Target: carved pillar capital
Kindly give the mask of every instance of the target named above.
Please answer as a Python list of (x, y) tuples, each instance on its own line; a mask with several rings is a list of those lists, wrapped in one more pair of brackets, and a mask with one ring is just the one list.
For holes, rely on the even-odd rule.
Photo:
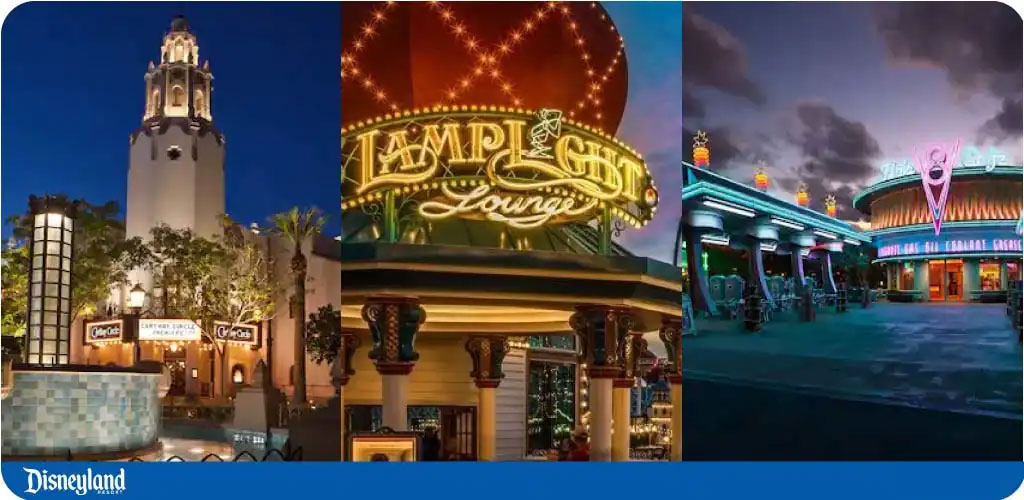
[(662, 323), (659, 333), (659, 337), (665, 345), (668, 353), (667, 377), (670, 383), (676, 384), (681, 383), (682, 377), (682, 323), (680, 317), (670, 316), (662, 316)]
[(582, 358), (585, 363), (588, 374), (593, 378), (621, 378), (623, 367), (623, 346), (629, 333), (635, 322), (629, 308), (618, 306), (594, 305), (582, 305), (576, 307), (576, 311), (570, 318), (570, 325), (578, 336), (582, 350)]
[(478, 388), (497, 388), (504, 376), (502, 369), (503, 359), (510, 349), (509, 341), (502, 336), (475, 335), (470, 337), (465, 344), (465, 348), (472, 358), (473, 368), (470, 374)]
[(373, 345), (368, 357), (374, 360), (379, 374), (409, 374), (419, 356), (414, 349), (415, 337), (426, 318), (426, 314), (416, 298), (394, 297), (372, 297), (367, 300), (362, 309), (362, 317), (367, 323), (371, 333)]
[(639, 374), (639, 361), (640, 357), (647, 349), (647, 342), (643, 338), (643, 332), (639, 332), (633, 331), (628, 334), (621, 346), (621, 357), (623, 365), (621, 376), (615, 379), (613, 386), (621, 388), (630, 388), (635, 384), (635, 379)]
[(343, 328), (341, 332), (338, 354), (331, 368), (332, 381), (336, 388), (344, 386), (349, 382), (351, 376), (355, 373), (352, 362), (352, 357), (356, 349), (361, 345), (361, 341), (357, 338), (355, 329)]

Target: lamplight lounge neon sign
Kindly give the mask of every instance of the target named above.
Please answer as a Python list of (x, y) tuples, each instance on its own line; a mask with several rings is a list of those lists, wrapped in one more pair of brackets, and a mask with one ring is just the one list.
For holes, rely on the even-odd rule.
[(530, 228), (548, 224), (591, 219), (607, 207), (611, 215), (638, 227), (650, 221), (656, 208), (659, 194), (640, 155), (617, 140), (598, 131), (563, 118), (558, 110), (544, 110), (534, 113), (502, 108), (457, 106), (398, 113), (342, 130), (342, 209), (368, 208), (389, 195), (414, 202), (418, 216), (433, 220), (457, 217), (495, 221), (517, 228)]

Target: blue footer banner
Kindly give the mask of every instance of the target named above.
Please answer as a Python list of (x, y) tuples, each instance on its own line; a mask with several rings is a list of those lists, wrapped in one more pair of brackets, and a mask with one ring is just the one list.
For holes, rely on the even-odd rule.
[(1024, 477), (1024, 462), (945, 462), (923, 463), (897, 462), (795, 462), (751, 463), (723, 462), (641, 463), (354, 463), (307, 462), (247, 463), (109, 463), (87, 462), (5, 462), (0, 464), (7, 488), (21, 498), (76, 498), (97, 496), (152, 499), (221, 498), (354, 498), (456, 498), (517, 499), (570, 497), (697, 499), (755, 498), (872, 499), (877, 498), (926, 499), (1003, 499), (1015, 493)]

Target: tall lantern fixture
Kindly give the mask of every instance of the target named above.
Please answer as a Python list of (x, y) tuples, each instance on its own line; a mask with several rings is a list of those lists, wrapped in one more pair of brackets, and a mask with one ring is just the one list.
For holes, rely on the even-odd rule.
[(837, 210), (836, 198), (833, 194), (830, 194), (824, 199), (824, 203), (827, 215), (834, 218), (836, 216)]
[(810, 202), (809, 195), (807, 191), (807, 187), (805, 183), (801, 182), (798, 188), (796, 195), (796, 200), (798, 205), (802, 207), (808, 207)]
[(762, 165), (757, 168), (755, 173), (754, 178), (755, 187), (762, 192), (766, 192), (769, 186), (769, 179), (767, 174), (763, 165)]
[(25, 344), (25, 363), (39, 365), (63, 365), (69, 362), (72, 293), (71, 284), (74, 219), (77, 215), (78, 202), (69, 203), (62, 199), (50, 196), (40, 197), (30, 196), (29, 204), (33, 222), (30, 253), (27, 334)]
[(694, 166), (699, 167), (710, 167), (710, 151), (707, 145), (709, 141), (706, 131), (698, 130), (693, 139), (693, 158)]

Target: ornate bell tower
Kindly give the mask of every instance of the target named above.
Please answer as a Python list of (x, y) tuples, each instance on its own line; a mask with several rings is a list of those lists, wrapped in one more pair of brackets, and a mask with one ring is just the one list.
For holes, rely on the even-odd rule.
[[(212, 76), (207, 60), (200, 65), (198, 43), (185, 18), (180, 16), (172, 20), (169, 31), (163, 37), (159, 64), (150, 63), (145, 76), (145, 104), (141, 127), (131, 134), (126, 215), (126, 233), (128, 237), (137, 236), (148, 239), (152, 227), (162, 224), (179, 229), (189, 228), (200, 236), (211, 237), (220, 232), (219, 218), (225, 211), (224, 174), (224, 137), (213, 125), (211, 108)], [(151, 279), (142, 271), (135, 271), (130, 279), (152, 291)]]

